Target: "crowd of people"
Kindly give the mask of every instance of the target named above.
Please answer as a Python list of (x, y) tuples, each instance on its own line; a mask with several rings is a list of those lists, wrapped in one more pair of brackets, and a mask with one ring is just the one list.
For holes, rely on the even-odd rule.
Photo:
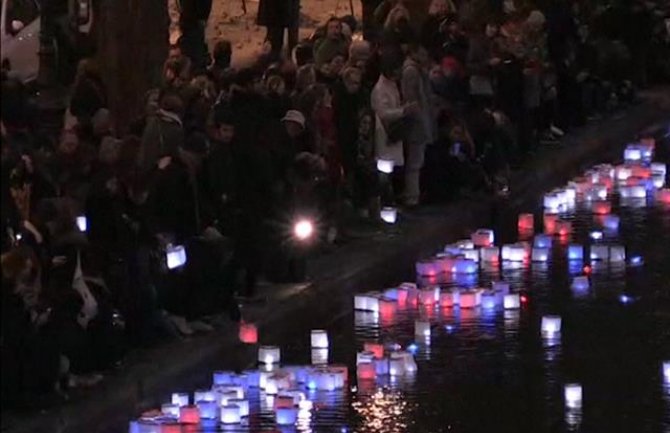
[[(201, 11), (191, 11), (196, 25), (183, 29), (181, 44), (171, 45), (160, 85), (146, 94), (143, 115), (130, 125), (116, 127), (107, 106), (108, 93), (93, 58), (80, 62), (62, 132), (57, 138), (36, 133), (34, 108), (26, 88), (3, 70), (2, 107), (2, 402), (25, 403), (50, 390), (62, 396), (69, 387), (91, 386), (132, 347), (172, 335), (188, 335), (213, 329), (203, 317), (223, 310), (239, 321), (236, 296), (254, 298), (258, 278), (293, 279), (291, 227), (293, 216), (311, 214), (318, 223), (317, 237), (324, 243), (338, 242), (351, 217), (376, 223), (383, 205), (407, 209), (475, 193), (506, 194), (508, 174), (542, 147), (559, 143), (564, 132), (636, 98), (634, 90), (661, 79), (668, 71), (667, 3), (633, 1), (599, 7), (589, 2), (555, 0), (541, 6), (530, 1), (434, 0), (421, 23), (401, 0), (365, 1), (362, 29), (353, 17), (333, 17), (304, 41), (298, 39), (299, 1), (261, 2), (259, 23), (268, 27), (268, 43), (254, 65), (231, 68), (232, 48), (228, 41), (217, 41), (210, 54), (205, 47)], [(189, 261), (177, 270), (168, 265), (167, 254), (184, 245)]]

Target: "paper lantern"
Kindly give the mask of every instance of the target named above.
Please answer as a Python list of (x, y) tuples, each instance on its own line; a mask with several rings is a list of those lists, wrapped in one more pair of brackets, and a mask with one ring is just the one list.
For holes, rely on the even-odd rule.
[(365, 351), (361, 352), (357, 352), (357, 365), (361, 363), (370, 363), (374, 360), (375, 356), (376, 355), (372, 352), (368, 351)]
[(555, 234), (559, 235), (560, 236), (567, 236), (571, 234), (572, 232), (572, 223), (571, 221), (563, 220), (559, 220), (556, 222), (555, 229)]
[(590, 286), (590, 282), (587, 276), (578, 276), (573, 279), (571, 286), (572, 289), (577, 291), (588, 290)]
[(249, 344), (257, 344), (258, 340), (258, 332), (255, 324), (241, 322), (239, 326), (239, 338), (242, 343)]
[(619, 189), (620, 194), (622, 199), (636, 199), (634, 198), (641, 199), (646, 198), (647, 192), (645, 186), (639, 185), (634, 185), (630, 186), (624, 186)]
[(612, 207), (611, 203), (608, 201), (606, 201), (599, 200), (592, 203), (592, 212), (595, 214), (599, 215), (603, 215), (611, 213)]
[(625, 181), (629, 179), (632, 175), (632, 171), (630, 167), (625, 165), (620, 165), (622, 166), (617, 166), (615, 174), (616, 179), (619, 181)]
[(259, 388), (260, 386), (260, 372), (256, 370), (248, 370), (244, 372), (244, 374), (247, 378), (247, 383), (250, 388)]
[(317, 349), (313, 348), (311, 351), (311, 359), (312, 365), (319, 365), (328, 364), (329, 350), (326, 348)]
[(665, 176), (667, 173), (667, 167), (665, 163), (659, 162), (652, 162), (650, 165), (650, 170), (653, 176), (654, 175)]
[(564, 394), (565, 404), (567, 408), (573, 409), (577, 409), (581, 408), (582, 404), (582, 388), (580, 384), (573, 383), (569, 384), (566, 384), (564, 388)]
[(315, 374), (316, 384), (317, 384), (316, 389), (320, 391), (325, 391), (330, 392), (336, 390), (336, 381), (335, 376), (326, 372), (318, 372)]
[(385, 222), (389, 224), (395, 224), (397, 220), (397, 209), (393, 207), (385, 207), (381, 209), (380, 214), (380, 218)]
[[(479, 250), (475, 249), (462, 249), (461, 252), (462, 258), (473, 261), (473, 262), (478, 263), (479, 261)], [(452, 269), (455, 263), (452, 260)]]
[(556, 232), (556, 224), (558, 220), (558, 215), (551, 213), (544, 213), (543, 216), (543, 220), (544, 230), (545, 234), (550, 235), (554, 235)]
[(196, 390), (194, 393), (194, 400), (193, 398), (194, 403), (196, 403), (202, 401), (209, 401), (213, 402), (217, 400), (217, 396), (215, 391), (211, 390)]
[(667, 205), (670, 205), (670, 188), (666, 188), (662, 189), (659, 189), (655, 194), (655, 200), (660, 203)]
[(523, 213), (519, 215), (518, 220), (518, 229), (521, 231), (530, 231), (534, 230), (534, 217), (532, 213)]
[(298, 408), (279, 408), (276, 412), (276, 422), (278, 425), (285, 426), (292, 425), (296, 424), (298, 417)]
[(460, 304), (460, 292), (457, 290), (446, 290), (441, 292), (440, 297), (440, 306), (444, 308), (449, 308)]
[(550, 252), (549, 248), (541, 248), (535, 247), (537, 248), (533, 248), (532, 253), (531, 260), (534, 262), (547, 262), (549, 259)]
[(609, 251), (609, 258), (610, 262), (619, 263), (626, 261), (626, 250), (624, 246), (618, 245), (611, 245)]
[(612, 231), (618, 231), (618, 230), (620, 223), (620, 219), (618, 216), (610, 214), (611, 215), (605, 215), (603, 219), (603, 225), (605, 229)]
[(482, 262), (495, 264), (499, 262), (500, 250), (498, 247), (485, 247), (480, 250), (480, 258)]
[(508, 294), (509, 294), (510, 290), (510, 285), (508, 282), (504, 281), (495, 281), (493, 282), (492, 283), (492, 290), (495, 292), (499, 292), (503, 294), (503, 295)]
[(429, 306), (435, 304), (439, 299), (440, 295), (440, 291), (439, 286), (430, 286), (420, 290), (419, 297), (421, 304)]
[(454, 264), (452, 268), (452, 273), (459, 274), (472, 274), (477, 273), (478, 269), (477, 264), (473, 260), (469, 259), (457, 259)]
[(590, 259), (593, 261), (609, 261), (609, 247), (606, 245), (591, 245), (590, 252)]
[(377, 170), (382, 173), (386, 174), (390, 174), (393, 172), (394, 168), (394, 161), (392, 160), (378, 159), (376, 165), (377, 163)]
[(355, 310), (366, 311), (379, 312), (379, 301), (376, 297), (369, 295), (364, 294), (362, 295), (356, 295), (354, 298), (354, 306)]
[(179, 420), (181, 423), (188, 424), (200, 424), (200, 415), (199, 410), (197, 406), (180, 406)]
[(404, 361), (401, 357), (400, 359), (394, 358), (390, 358), (389, 361), (389, 373), (392, 377), (404, 375), (405, 371), (404, 366)]
[(666, 383), (670, 385), (670, 361), (664, 361), (662, 367), (664, 380)]
[(76, 224), (80, 232), (86, 232), (88, 224), (87, 225), (87, 220), (86, 216), (77, 216), (76, 219)]
[(652, 183), (654, 188), (657, 189), (661, 189), (665, 186), (666, 180), (665, 181), (666, 176), (664, 173), (663, 175), (657, 174), (653, 174), (652, 177)]
[(568, 247), (567, 252), (567, 256), (568, 260), (573, 261), (579, 261), (583, 260), (584, 256), (584, 247), (580, 244), (569, 244)]
[(554, 337), (561, 332), (561, 316), (556, 316), (551, 315), (551, 316), (542, 316), (541, 329), (542, 333), (545, 337), (550, 338)]
[(239, 405), (230, 404), (220, 407), (220, 419), (223, 424), (237, 424), (241, 422), (241, 411)]
[(311, 347), (317, 349), (321, 349), (328, 348), (329, 346), (328, 333), (324, 330), (311, 330)]
[(595, 184), (590, 186), (585, 193), (585, 197), (588, 201), (605, 200), (607, 199), (609, 191), (606, 185), (599, 184)]
[(417, 275), (422, 276), (433, 276), (437, 275), (442, 272), (436, 265), (432, 259), (428, 259), (426, 260), (421, 260), (416, 263), (416, 271)]
[(178, 419), (180, 415), (180, 405), (171, 403), (166, 403), (161, 406), (161, 413), (166, 416)]
[(600, 240), (603, 238), (603, 234), (602, 231), (596, 230), (592, 231), (591, 231), (589, 235), (592, 240)]
[(361, 380), (374, 380), (376, 376), (376, 371), (375, 366), (373, 362), (365, 362), (357, 365), (357, 377)]
[(512, 244), (510, 245), (504, 245), (502, 248), (502, 257), (503, 261), (519, 262), (523, 262), (526, 258), (527, 254), (524, 246), (519, 244)]
[(624, 161), (629, 162), (638, 162), (642, 160), (642, 150), (638, 146), (634, 145), (628, 145), (624, 151)]
[(373, 359), (378, 359), (383, 358), (384, 354), (384, 347), (382, 344), (369, 342), (365, 342), (364, 345), (364, 352), (373, 354)]
[(487, 229), (479, 229), (470, 236), (475, 247), (488, 247), (494, 245), (494, 234), (493, 230)]
[(166, 254), (167, 266), (170, 270), (178, 268), (182, 266), (186, 263), (187, 259), (186, 252), (184, 246), (180, 245), (173, 246), (171, 245), (166, 248)]
[(519, 294), (515, 293), (511, 294), (508, 294), (504, 295), (504, 298), (503, 303), (504, 309), (508, 310), (519, 309), (520, 307), (520, 298)]
[(187, 393), (173, 393), (171, 396), (171, 403), (176, 405), (180, 407), (189, 405), (189, 394)]
[(237, 406), (239, 411), (240, 417), (245, 417), (249, 416), (250, 412), (249, 405), (249, 401), (245, 399), (241, 399), (237, 398), (235, 399), (229, 399), (228, 401), (228, 405), (233, 406)]
[(376, 377), (386, 376), (389, 375), (389, 370), (390, 366), (389, 359), (385, 358), (381, 358), (383, 359), (375, 359), (374, 361), (375, 371)]
[(533, 246), (535, 248), (551, 248), (552, 242), (552, 238), (546, 235), (542, 234), (539, 234), (535, 236)]
[(500, 296), (494, 293), (488, 292), (481, 295), (481, 304), (483, 309), (488, 310), (494, 310), (498, 306), (499, 302)]
[(309, 400), (304, 399), (299, 402), (298, 406), (301, 411), (311, 411), (313, 408), (313, 402)]
[(215, 371), (212, 376), (212, 382), (214, 386), (232, 385), (234, 383), (234, 379), (235, 373), (228, 371)]
[(469, 291), (465, 291), (461, 292), (460, 297), (460, 308), (465, 309), (470, 309), (478, 307), (481, 303), (481, 292), (477, 290), (471, 290)]
[(280, 362), (280, 348), (273, 346), (260, 346), (258, 353), (258, 360), (260, 363), (271, 364), (276, 364)]
[(196, 404), (199, 410), (201, 419), (217, 419), (219, 414), (218, 413), (218, 406), (217, 402), (213, 401), (198, 401)]
[(430, 324), (428, 321), (416, 320), (415, 323), (415, 336), (425, 338), (430, 338), (431, 334)]
[(552, 192), (545, 195), (543, 200), (544, 208), (552, 211), (556, 211), (561, 207), (562, 203), (560, 196), (556, 193)]
[(433, 260), (434, 265), (438, 273), (450, 272), (457, 258), (445, 252), (444, 254), (438, 254)]

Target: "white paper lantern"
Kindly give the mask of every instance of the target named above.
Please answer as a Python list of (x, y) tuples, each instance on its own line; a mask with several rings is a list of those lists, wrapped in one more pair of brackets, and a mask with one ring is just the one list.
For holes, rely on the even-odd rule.
[(593, 261), (609, 261), (609, 247), (606, 245), (591, 245), (590, 258)]
[[(461, 253), (464, 259), (470, 260), (476, 263), (478, 263), (480, 254), (479, 255), (479, 250), (475, 249), (461, 249)], [(454, 264), (455, 263), (452, 263), (452, 269)]]
[(621, 165), (616, 167), (616, 179), (619, 181), (625, 181), (629, 179), (632, 175), (632, 171), (631, 168), (625, 165)]
[(280, 348), (275, 346), (260, 346), (258, 353), (258, 361), (267, 365), (276, 364), (280, 362)]
[(320, 365), (327, 364), (329, 355), (329, 349), (325, 348), (320, 349), (311, 349), (311, 360), (313, 365)]
[(657, 189), (661, 189), (665, 186), (666, 182), (666, 175), (664, 174), (653, 174), (652, 177), (652, 183), (654, 188)]
[(377, 162), (377, 170), (382, 173), (386, 174), (390, 174), (393, 172), (394, 168), (394, 161), (392, 160), (378, 159)]
[(360, 295), (356, 295), (354, 298), (354, 306), (355, 310), (364, 311), (369, 311), (377, 313), (379, 312), (379, 300), (377, 297), (367, 294)]
[(431, 335), (430, 322), (427, 321), (417, 320), (415, 322), (415, 336), (423, 338), (430, 338)]
[(504, 245), (502, 249), (502, 257), (503, 261), (519, 262), (523, 262), (526, 257), (526, 250), (522, 245), (518, 244), (512, 244), (510, 245)]
[(582, 245), (578, 244), (570, 244), (567, 250), (567, 254), (568, 260), (573, 261), (582, 261), (584, 257), (584, 248)]
[(78, 228), (80, 232), (86, 232), (88, 227), (87, 220), (86, 216), (81, 215), (83, 216), (77, 216), (76, 219), (76, 223)]
[(544, 208), (551, 211), (557, 211), (560, 207), (562, 203), (561, 198), (557, 193), (553, 192), (545, 195), (543, 200)]
[(397, 220), (397, 209), (393, 207), (385, 207), (381, 209), (380, 214), (380, 218), (385, 222), (389, 224), (395, 224)]
[(229, 399), (228, 401), (228, 405), (231, 405), (238, 406), (239, 410), (240, 417), (245, 417), (249, 416), (250, 411), (249, 408), (249, 401), (245, 399), (241, 399), (237, 398), (235, 399)]
[(561, 317), (552, 315), (550, 316), (542, 316), (541, 329), (543, 336), (548, 338), (552, 338), (560, 334), (561, 330)]
[(374, 352), (368, 351), (363, 351), (361, 352), (357, 352), (357, 365), (363, 363), (370, 363), (375, 359), (375, 355)]
[(631, 144), (626, 147), (624, 151), (624, 160), (627, 162), (638, 162), (642, 160), (642, 149), (636, 145)]
[(167, 267), (172, 270), (178, 268), (182, 266), (186, 263), (187, 259), (186, 252), (184, 246), (180, 245), (173, 246), (171, 245), (167, 247), (166, 252)]
[(194, 400), (193, 398), (194, 403), (196, 403), (202, 401), (208, 401), (213, 402), (217, 400), (217, 396), (215, 391), (211, 390), (196, 390), (194, 393)]
[(485, 263), (498, 263), (500, 259), (500, 249), (497, 247), (485, 247), (480, 249), (480, 260)]
[(404, 366), (404, 360), (401, 358), (390, 358), (389, 361), (389, 374), (393, 377), (400, 376), (404, 375), (405, 371)]
[(511, 294), (508, 294), (504, 295), (503, 306), (504, 304), (504, 309), (508, 310), (519, 309), (520, 307), (520, 298), (519, 294), (515, 293)]
[(493, 245), (495, 236), (493, 230), (487, 229), (479, 229), (470, 236), (475, 247), (488, 247)]
[(622, 199), (642, 199), (646, 198), (647, 192), (645, 186), (641, 185), (634, 185), (630, 186), (624, 186), (619, 189), (620, 194)]
[(581, 408), (582, 404), (582, 387), (580, 384), (573, 383), (569, 384), (566, 384), (564, 388), (564, 394), (565, 404), (567, 408), (573, 409), (577, 409)]
[(221, 422), (224, 424), (237, 424), (241, 422), (241, 414), (240, 407), (231, 403), (230, 405), (223, 406), (220, 408), (220, 412)]
[(626, 250), (624, 246), (618, 245), (611, 245), (609, 252), (609, 258), (610, 262), (619, 263), (626, 261)]
[(161, 406), (161, 413), (166, 416), (177, 419), (179, 418), (180, 409), (180, 405), (172, 403), (166, 403)]
[(171, 403), (176, 405), (180, 407), (189, 405), (189, 394), (187, 393), (173, 393), (171, 397)]
[(535, 262), (546, 262), (549, 260), (549, 256), (550, 252), (549, 248), (536, 248), (538, 247), (532, 249), (532, 261)]
[(665, 176), (667, 173), (667, 167), (665, 163), (659, 162), (652, 162), (650, 165), (650, 170), (653, 175), (660, 175)]
[(311, 347), (315, 349), (324, 349), (329, 347), (329, 341), (327, 332), (324, 330), (311, 330)]

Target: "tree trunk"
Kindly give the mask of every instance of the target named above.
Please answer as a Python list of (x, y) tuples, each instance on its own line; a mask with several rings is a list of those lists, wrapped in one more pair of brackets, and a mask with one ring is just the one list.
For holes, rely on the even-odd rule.
[(95, 2), (95, 33), (97, 48), (97, 56), (108, 92), (109, 105), (118, 133), (126, 132), (131, 122), (143, 113), (143, 102), (146, 92), (160, 84), (163, 63), (167, 56), (168, 42), (168, 27), (167, 0), (100, 0)]

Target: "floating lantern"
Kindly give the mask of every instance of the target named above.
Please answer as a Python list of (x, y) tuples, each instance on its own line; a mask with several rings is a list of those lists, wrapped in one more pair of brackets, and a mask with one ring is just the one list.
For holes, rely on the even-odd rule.
[(568, 260), (575, 261), (579, 261), (583, 260), (584, 256), (584, 249), (582, 245), (578, 244), (570, 244), (567, 250), (567, 254)]
[(220, 407), (220, 419), (223, 424), (237, 424), (241, 422), (241, 414), (240, 407), (234, 404), (231, 404)]
[(217, 419), (219, 415), (218, 411), (219, 407), (217, 402), (211, 401), (198, 401), (196, 404), (199, 410), (201, 419)]
[(384, 354), (384, 347), (382, 344), (376, 343), (367, 342), (365, 343), (364, 344), (364, 351), (373, 354), (374, 359), (379, 359), (383, 358)]
[(193, 398), (194, 403), (196, 403), (202, 401), (209, 401), (213, 402), (217, 400), (217, 396), (215, 391), (211, 390), (196, 390), (194, 393), (194, 400)]
[(667, 167), (665, 163), (659, 162), (652, 162), (650, 165), (650, 170), (653, 176), (654, 175), (665, 176), (667, 173)]
[(600, 240), (603, 238), (603, 234), (602, 231), (596, 230), (592, 231), (591, 231), (589, 235), (592, 240)]
[(312, 365), (322, 365), (328, 363), (328, 357), (329, 353), (327, 348), (314, 349), (314, 347), (311, 351), (311, 357)]
[(665, 205), (670, 205), (670, 188), (665, 188), (663, 189), (659, 189), (655, 194), (655, 200), (660, 203), (667, 204)]
[(577, 409), (581, 408), (582, 404), (582, 388), (580, 384), (573, 383), (571, 384), (566, 384), (564, 388), (564, 394), (565, 404), (567, 408), (573, 409)]
[(626, 261), (626, 250), (624, 246), (618, 245), (611, 245), (609, 252), (609, 258), (610, 262), (620, 263)]
[(465, 259), (457, 259), (454, 264), (452, 268), (452, 273), (461, 274), (475, 274), (478, 270), (477, 264), (473, 260), (463, 258)]
[(376, 163), (378, 171), (385, 174), (390, 174), (393, 172), (394, 168), (394, 161), (392, 160), (378, 159)]
[(258, 340), (258, 332), (255, 324), (241, 322), (239, 326), (239, 338), (242, 343), (249, 344), (257, 344)]
[(374, 380), (376, 376), (376, 371), (374, 363), (371, 361), (369, 362), (361, 363), (357, 365), (357, 377), (361, 380)]
[(189, 405), (189, 394), (187, 393), (173, 393), (171, 396), (171, 403), (176, 405), (180, 407)]
[(83, 216), (77, 216), (76, 219), (76, 224), (80, 232), (86, 232), (88, 224), (87, 225), (87, 220), (86, 216), (81, 215)]
[(611, 215), (606, 215), (604, 216), (602, 221), (603, 225), (604, 228), (610, 231), (614, 232), (618, 231), (619, 226), (620, 222), (620, 218), (618, 216), (610, 214)]
[(508, 310), (519, 309), (520, 307), (520, 297), (518, 293), (514, 293), (512, 294), (508, 294), (504, 295), (503, 306), (504, 304), (504, 309)]
[(545, 194), (543, 201), (544, 208), (549, 210), (556, 211), (560, 208), (563, 203), (559, 194), (553, 192), (551, 193)]
[(185, 247), (181, 245), (171, 246), (173, 245), (168, 245), (166, 252), (166, 256), (167, 266), (170, 270), (178, 268), (182, 266), (186, 263), (187, 259)]
[(258, 360), (260, 363), (264, 363), (268, 365), (276, 364), (280, 362), (280, 348), (273, 346), (260, 346), (258, 353)]
[(567, 236), (572, 233), (572, 223), (571, 221), (563, 220), (558, 220), (556, 223), (555, 230), (555, 234), (557, 234), (560, 236)]
[(364, 363), (370, 363), (374, 360), (375, 356), (374, 352), (364, 351), (362, 352), (358, 352), (357, 355), (357, 364)]
[(500, 249), (497, 247), (485, 247), (480, 249), (480, 258), (482, 262), (487, 263), (499, 263)]
[(250, 411), (249, 408), (249, 401), (245, 399), (239, 399), (235, 398), (237, 399), (229, 399), (228, 401), (228, 405), (235, 406), (237, 406), (239, 411), (240, 417), (245, 417), (249, 416)]
[(422, 276), (435, 276), (442, 272), (438, 267), (435, 262), (431, 259), (421, 260), (416, 263), (416, 271), (417, 275)]
[(465, 309), (470, 309), (478, 307), (481, 303), (481, 292), (477, 290), (472, 290), (468, 291), (461, 292), (460, 297), (460, 308)]
[(377, 377), (389, 375), (389, 367), (390, 369), (389, 359), (383, 358), (381, 359), (376, 359), (374, 360), (375, 372)]
[(531, 260), (534, 262), (547, 262), (549, 259), (550, 252), (549, 248), (541, 248), (535, 247), (537, 248), (533, 248)]
[(428, 321), (416, 320), (415, 323), (415, 336), (425, 338), (430, 338), (431, 334), (430, 324)]
[(620, 194), (622, 199), (641, 199), (646, 198), (647, 191), (645, 186), (639, 185), (634, 185), (630, 186), (624, 186), (619, 189)]
[(452, 290), (450, 291), (442, 291), (440, 295), (440, 306), (444, 308), (449, 308), (460, 304), (460, 292), (457, 290)]
[(612, 207), (611, 203), (608, 201), (604, 201), (600, 200), (592, 203), (592, 212), (597, 215), (605, 215), (611, 213)]
[(503, 294), (509, 294), (510, 290), (510, 285), (508, 282), (504, 281), (494, 281), (492, 284), (492, 290), (495, 292), (499, 292)]
[(556, 224), (558, 220), (558, 215), (553, 213), (545, 213), (543, 216), (543, 220), (544, 230), (545, 234), (550, 235), (555, 234), (556, 230)]
[(521, 231), (533, 231), (534, 229), (534, 217), (532, 213), (523, 213), (519, 215), (518, 220), (518, 229)]
[(502, 246), (502, 257), (503, 261), (522, 262), (526, 259), (527, 254), (524, 246), (520, 244), (513, 244), (509, 245)]
[(541, 328), (542, 334), (547, 338), (552, 338), (561, 333), (561, 316), (542, 316)]
[(180, 415), (180, 405), (171, 403), (166, 403), (161, 406), (161, 413), (166, 416), (173, 418), (178, 419)]
[[(476, 263), (480, 262), (479, 261), (479, 250), (475, 249), (461, 249), (461, 254), (465, 259), (470, 260)], [(454, 264), (452, 260), (452, 269)]]
[(311, 347), (315, 349), (327, 349), (329, 346), (328, 333), (324, 330), (311, 330)]
[(500, 300), (502, 295), (499, 293), (488, 292), (481, 295), (481, 306), (486, 310), (492, 310), (496, 308), (500, 304)]
[(395, 224), (397, 220), (397, 209), (393, 207), (385, 207), (381, 209), (380, 214), (380, 218), (385, 222), (389, 224)]
[(379, 300), (375, 296), (367, 295), (356, 295), (354, 298), (354, 306), (355, 310), (366, 311), (379, 312)]
[(624, 151), (624, 160), (627, 162), (638, 162), (642, 160), (642, 150), (638, 146), (630, 144), (626, 147)]
[(664, 380), (666, 383), (670, 385), (670, 361), (664, 361), (662, 367)]
[(590, 258), (593, 261), (609, 261), (609, 247), (606, 245), (591, 245)]
[(200, 414), (199, 410), (197, 406), (181, 406), (180, 409), (179, 418), (179, 422), (186, 424), (200, 424)]
[(546, 235), (542, 234), (539, 234), (535, 236), (533, 244), (534, 248), (551, 248), (552, 242), (552, 238)]
[(479, 229), (470, 236), (475, 247), (488, 247), (494, 245), (494, 234), (493, 230), (487, 229)]

